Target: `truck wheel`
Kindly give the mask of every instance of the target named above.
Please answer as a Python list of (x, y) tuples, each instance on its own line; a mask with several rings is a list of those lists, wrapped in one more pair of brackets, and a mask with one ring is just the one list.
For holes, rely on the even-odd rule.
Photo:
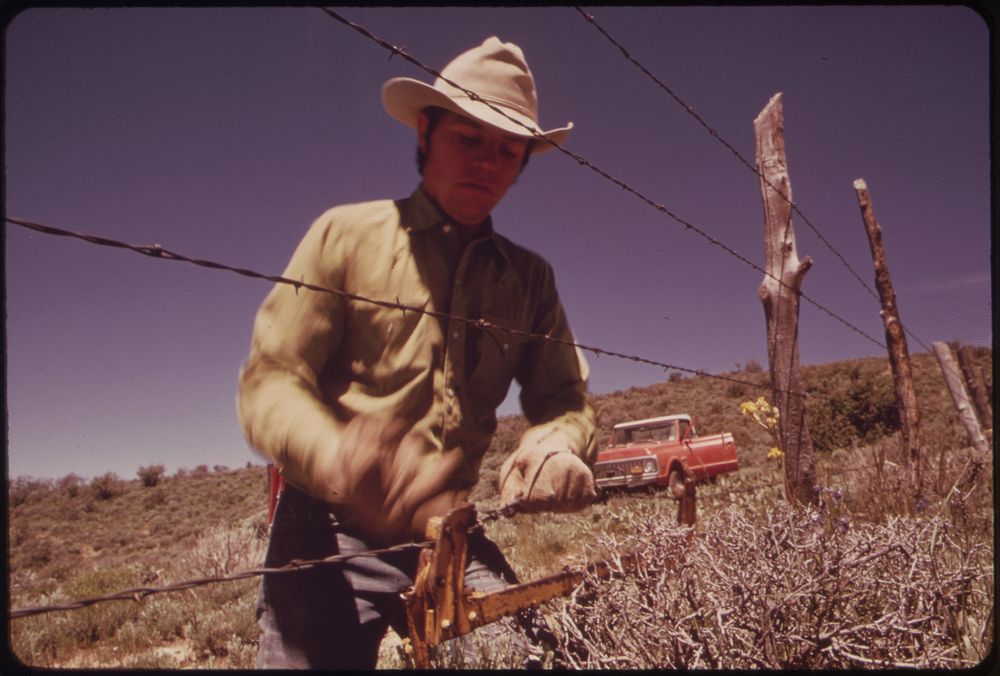
[(682, 471), (678, 469), (671, 469), (668, 479), (668, 486), (674, 498), (680, 499), (684, 495), (685, 491), (684, 477)]

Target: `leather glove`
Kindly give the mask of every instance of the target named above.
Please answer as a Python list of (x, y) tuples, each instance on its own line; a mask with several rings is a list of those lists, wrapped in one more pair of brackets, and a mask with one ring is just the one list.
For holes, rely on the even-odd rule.
[(504, 462), (500, 470), (500, 483), (501, 503), (506, 506), (516, 502), (522, 511), (552, 511), (565, 512), (578, 510), (592, 502), (596, 496), (596, 488), (591, 470), (581, 459), (569, 450), (552, 450), (541, 443), (521, 447)]

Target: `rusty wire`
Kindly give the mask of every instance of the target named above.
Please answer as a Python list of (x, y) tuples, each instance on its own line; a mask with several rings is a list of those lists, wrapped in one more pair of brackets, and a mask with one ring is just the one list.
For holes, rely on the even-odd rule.
[(658, 203), (620, 179), (615, 177), (581, 156), (542, 135), (536, 130), (510, 116), (490, 102), (472, 91), (445, 77), (437, 70), (424, 64), (406, 52), (404, 48), (394, 45), (372, 33), (364, 27), (345, 18), (330, 8), (321, 8), (323, 12), (339, 22), (349, 27), (390, 52), (390, 58), (397, 55), (433, 76), (468, 95), (471, 100), (482, 103), (504, 117), (529, 131), (537, 140), (550, 144), (555, 149), (596, 173), (675, 221), (763, 275), (775, 279), (782, 287), (786, 287), (820, 310), (858, 334), (882, 348), (887, 348), (884, 344), (858, 327), (797, 289), (778, 279), (755, 263), (694, 224), (673, 212), (662, 204)]
[(632, 56), (626, 48), (618, 41), (590, 14), (577, 5), (576, 11), (621, 52), (624, 58), (642, 72), (664, 91), (711, 135), (733, 154), (739, 161), (787, 202), (817, 236), (824, 245), (834, 254), (870, 295), (879, 300), (877, 295), (855, 270), (845, 258), (824, 236), (792, 200), (773, 184), (731, 144), (715, 129), (711, 126), (687, 103), (659, 78)]
[[(159, 244), (135, 245), (104, 237), (71, 231), (5, 215), (6, 222), (49, 235), (72, 237), (97, 245), (126, 249), (149, 257), (190, 263), (202, 267), (228, 271), (249, 277), (335, 295), (344, 299), (368, 303), (405, 312), (410, 311), (464, 323), (481, 330), (506, 332), (531, 339), (540, 339), (578, 348), (598, 355), (606, 355), (646, 364), (756, 387), (760, 384), (649, 359), (636, 355), (630, 355), (497, 325), (483, 319), (471, 319), (398, 302), (374, 299), (344, 291), (203, 259), (194, 258), (165, 249)], [(160, 587), (137, 587), (102, 596), (75, 600), (65, 604), (12, 609), (8, 617), (15, 619), (51, 612), (81, 609), (102, 602), (131, 600), (138, 601), (155, 594), (182, 591), (211, 584), (235, 581), (271, 574), (281, 574), (312, 569), (322, 565), (340, 564), (355, 558), (374, 557), (433, 546), (433, 541), (403, 543), (385, 548), (308, 560), (294, 560), (281, 567), (261, 567), (223, 576), (211, 576), (183, 581)], [(534, 135), (676, 221), (764, 275), (774, 277), (757, 265), (712, 236), (588, 161), (526, 127)], [(403, 48), (392, 45), (328, 8), (320, 8), (327, 14), (390, 51), (390, 57), (399, 55), (416, 66), (462, 90), (474, 100), (481, 101), (509, 119), (520, 124), (472, 92), (446, 79), (437, 71), (425, 65), (405, 52)], [(761, 175), (740, 154), (667, 87), (640, 64), (596, 22), (593, 17), (577, 7), (580, 13), (623, 52), (626, 58), (653, 79), (690, 114), (756, 174)], [(483, 512), (470, 530), (481, 530), (484, 524), (502, 517), (509, 518), (520, 511), (516, 503)], [(797, 290), (800, 296), (830, 316), (881, 347), (885, 346), (862, 330)], [(783, 197), (871, 293), (870, 289), (793, 203), (779, 190), (770, 186)], [(782, 481), (701, 495), (701, 499), (709, 499), (781, 485)], [(777, 283), (787, 286), (780, 278)]]
[(757, 388), (764, 385), (752, 381), (709, 373), (703, 370), (688, 368), (639, 356), (622, 353), (554, 337), (550, 335), (534, 333), (497, 324), (481, 318), (468, 318), (405, 303), (370, 298), (340, 289), (334, 289), (299, 280), (254, 271), (209, 260), (191, 257), (166, 249), (160, 244), (136, 245), (100, 236), (77, 232), (5, 215), (5, 222), (49, 235), (75, 238), (92, 244), (124, 249), (157, 259), (184, 262), (207, 268), (232, 272), (248, 277), (334, 295), (349, 300), (373, 304), (382, 307), (427, 315), (444, 320), (460, 322), (480, 330), (512, 334), (531, 340), (542, 340), (580, 349), (599, 356), (604, 355), (663, 368), (745, 385)]
[(243, 571), (225, 576), (211, 576), (183, 581), (160, 587), (137, 587), (102, 596), (75, 600), (66, 604), (23, 608), (11, 610), (9, 617), (13, 619), (51, 612), (81, 609), (98, 603), (110, 601), (142, 601), (145, 597), (160, 593), (182, 591), (215, 583), (236, 581), (269, 574), (279, 574), (309, 570), (322, 565), (337, 564), (356, 558), (370, 558), (403, 551), (429, 548), (434, 544), (431, 540), (421, 542), (409, 542), (389, 547), (350, 554), (334, 555), (320, 559), (302, 560), (294, 560), (283, 566), (277, 567), (264, 567)]
[[(881, 304), (881, 298), (864, 280), (851, 264), (846, 259), (827, 239), (801, 210), (797, 204), (769, 180), (714, 128), (707, 123), (699, 114), (664, 82), (630, 54), (631, 53), (601, 25), (593, 15), (576, 5), (576, 11), (622, 53), (623, 57), (637, 68), (664, 91), (712, 136), (734, 155), (738, 161), (746, 167), (778, 195), (789, 204), (790, 208), (801, 217), (803, 221), (871, 296)], [(918, 336), (901, 323), (902, 329), (929, 353), (932, 349)]]
[[(136, 587), (101, 596), (77, 599), (67, 603), (11, 609), (9, 619), (15, 619), (49, 613), (82, 609), (100, 603), (114, 601), (140, 601), (155, 594), (183, 591), (218, 583), (231, 582), (272, 574), (283, 574), (310, 570), (321, 566), (341, 564), (354, 558), (371, 558), (398, 552), (431, 548), (435, 544), (432, 540), (407, 542), (388, 547), (349, 554), (339, 554), (319, 559), (293, 560), (281, 567), (260, 567), (222, 576), (210, 576), (182, 581), (159, 587)], [(470, 533), (484, 531), (484, 525), (502, 518), (511, 518), (516, 514), (525, 512), (520, 501), (480, 512), (476, 522), (468, 528)], [(781, 485), (782, 480), (757, 485), (714, 492), (697, 496), (698, 500), (722, 498), (732, 494), (751, 492)], [(610, 494), (606, 491), (601, 491), (593, 504), (606, 502)], [(860, 468), (833, 473), (837, 475), (861, 470)]]
[[(101, 596), (83, 598), (60, 604), (12, 609), (8, 617), (15, 619), (52, 612), (76, 610), (109, 601), (140, 601), (153, 594), (183, 591), (216, 583), (237, 581), (265, 575), (291, 573), (314, 569), (321, 566), (341, 564), (356, 558), (372, 558), (393, 553), (431, 548), (436, 543), (432, 540), (402, 543), (388, 547), (347, 554), (339, 554), (317, 559), (293, 560), (280, 567), (260, 567), (222, 576), (210, 576), (182, 581), (159, 587), (136, 587)], [(483, 525), (501, 518), (508, 518), (523, 511), (520, 500), (512, 503), (479, 513), (477, 522), (468, 528), (470, 533), (483, 530)]]

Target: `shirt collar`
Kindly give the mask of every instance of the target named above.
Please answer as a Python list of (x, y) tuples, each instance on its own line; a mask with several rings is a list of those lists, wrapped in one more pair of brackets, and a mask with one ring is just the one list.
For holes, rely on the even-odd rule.
[[(424, 230), (434, 227), (442, 227), (450, 223), (448, 217), (426, 193), (419, 185), (408, 200), (404, 201), (401, 211), (403, 228), (408, 232)], [(481, 235), (469, 243), (476, 242), (484, 239), (488, 239), (509, 265), (511, 263), (506, 240), (495, 232), (492, 222), (492, 217), (488, 217), (482, 228)]]

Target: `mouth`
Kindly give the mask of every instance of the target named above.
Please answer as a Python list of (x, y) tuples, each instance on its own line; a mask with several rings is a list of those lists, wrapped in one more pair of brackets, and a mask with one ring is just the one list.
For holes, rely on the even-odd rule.
[(492, 195), (493, 191), (489, 188), (485, 186), (475, 183), (466, 182), (459, 184), (464, 188), (469, 190), (487, 195)]

